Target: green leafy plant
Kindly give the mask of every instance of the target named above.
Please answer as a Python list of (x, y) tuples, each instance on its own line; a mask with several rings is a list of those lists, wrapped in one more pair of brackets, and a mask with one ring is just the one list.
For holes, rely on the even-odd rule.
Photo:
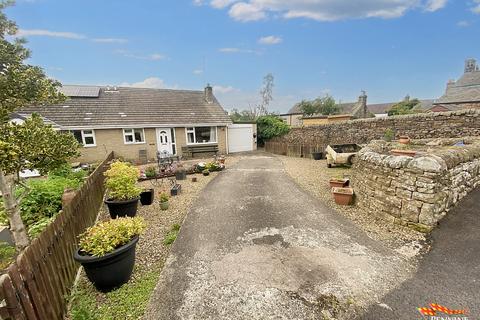
[(6, 268), (12, 263), (13, 263), (16, 253), (15, 247), (9, 245), (8, 243), (4, 242), (0, 242), (0, 270), (2, 270)]
[(201, 172), (205, 175), (209, 175), (210, 171), (209, 169), (205, 169)]
[(221, 168), (220, 167), (217, 163), (214, 162), (210, 162), (206, 164), (205, 169), (209, 170), (211, 172), (217, 171)]
[(394, 138), (395, 134), (393, 130), (391, 128), (387, 128), (385, 131), (384, 136), (384, 140), (388, 142), (391, 142)]
[(119, 161), (115, 161), (117, 162), (112, 163), (110, 169), (105, 172), (105, 175), (107, 178), (105, 183), (109, 193), (109, 197), (114, 200), (122, 201), (123, 200), (128, 200), (136, 198), (140, 195), (142, 189), (136, 185), (139, 174), (139, 170), (135, 167), (128, 163)]
[(176, 239), (179, 231), (180, 229), (180, 225), (178, 224), (174, 224), (171, 229), (166, 235), (163, 242), (165, 245), (169, 245), (173, 243)]
[(168, 202), (170, 197), (166, 192), (161, 192), (159, 196), (159, 201), (162, 203)]
[(145, 176), (148, 178), (155, 178), (157, 175), (156, 168), (154, 166), (150, 166), (146, 168), (145, 172)]
[(144, 219), (140, 217), (135, 217), (133, 218), (127, 217), (125, 218), (120, 218), (97, 224), (87, 229), (84, 233), (79, 236), (80, 240), (79, 245), (81, 252), (87, 255), (96, 256), (96, 257), (103, 256), (128, 243), (136, 236), (142, 234), (146, 227)]
[(264, 142), (269, 139), (286, 134), (290, 131), (290, 127), (279, 117), (275, 115), (267, 115), (258, 118), (257, 122), (258, 140), (259, 145), (263, 145)]
[(421, 112), (416, 110), (415, 111), (415, 107), (421, 103), (418, 99), (410, 99), (408, 96), (406, 99), (398, 103), (391, 107), (388, 111), (388, 115), (390, 116), (411, 114)]

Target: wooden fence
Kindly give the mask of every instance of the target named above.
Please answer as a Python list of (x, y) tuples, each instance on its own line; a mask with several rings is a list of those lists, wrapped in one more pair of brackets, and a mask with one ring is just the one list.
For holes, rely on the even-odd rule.
[(108, 162), (113, 159), (113, 151), (98, 168), (92, 173), (72, 199), (63, 209), (53, 222), (18, 256), (16, 260), (0, 278), (0, 319), (29, 319), (47, 320), (63, 319), (67, 305), (66, 301), (76, 276), (79, 266), (73, 259), (73, 254), (77, 247), (77, 237), (88, 227), (92, 225), (95, 221), (102, 202), (105, 190), (103, 173), (108, 169)]
[(275, 154), (288, 156), (293, 157), (297, 157), (312, 158), (312, 152), (324, 152), (326, 147), (326, 146), (318, 144), (317, 145), (299, 144), (289, 144), (281, 142), (275, 142), (265, 141), (265, 151)]

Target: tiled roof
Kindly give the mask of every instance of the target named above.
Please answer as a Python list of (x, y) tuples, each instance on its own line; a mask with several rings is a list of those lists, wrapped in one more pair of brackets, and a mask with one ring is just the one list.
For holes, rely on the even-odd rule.
[[(94, 96), (95, 90), (87, 89), (96, 87), (87, 87), (83, 90), (78, 90), (79, 86), (64, 86), (62, 91), (66, 93), (70, 92), (73, 96), (60, 105), (40, 107), (36, 106), (24, 108), (18, 113), (27, 114), (35, 112), (64, 128), (120, 128), (137, 126), (150, 127), (173, 125), (183, 126), (188, 125), (223, 125), (230, 124), (231, 120), (219, 103), (214, 97), (212, 103), (207, 103), (204, 91), (176, 90), (136, 88), (124, 87), (115, 88), (105, 87), (100, 87), (98, 98)], [(82, 92), (89, 94), (82, 97)]]
[(455, 82), (448, 83), (445, 94), (434, 103), (437, 104), (463, 103), (468, 102), (480, 102), (480, 71), (475, 71), (471, 72), (466, 72), (460, 79)]

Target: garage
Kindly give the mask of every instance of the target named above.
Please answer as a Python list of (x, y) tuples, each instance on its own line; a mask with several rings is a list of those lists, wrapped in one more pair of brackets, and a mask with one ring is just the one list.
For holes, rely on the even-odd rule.
[(250, 124), (233, 124), (228, 126), (228, 153), (244, 152), (256, 150), (257, 146), (256, 139), (256, 124), (248, 123)]

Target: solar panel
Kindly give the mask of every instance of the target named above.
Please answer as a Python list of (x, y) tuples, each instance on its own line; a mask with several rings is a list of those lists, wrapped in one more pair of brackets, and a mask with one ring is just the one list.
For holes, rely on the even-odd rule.
[(99, 97), (100, 89), (100, 87), (88, 86), (71, 86), (67, 85), (69, 86), (63, 86), (60, 90), (63, 94), (69, 97)]

